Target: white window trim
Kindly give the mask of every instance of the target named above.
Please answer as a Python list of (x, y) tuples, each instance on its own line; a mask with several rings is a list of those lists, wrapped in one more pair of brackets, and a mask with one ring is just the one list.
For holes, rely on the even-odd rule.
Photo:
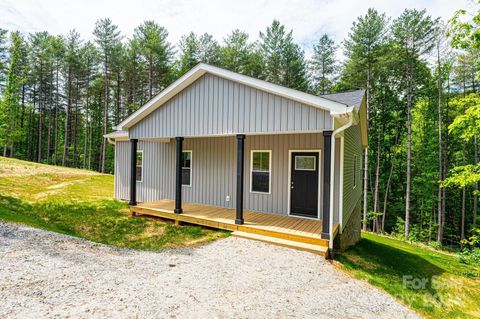
[[(250, 193), (259, 194), (269, 195), (271, 194), (271, 190), (272, 170), (272, 150), (251, 150), (250, 163), (250, 171), (249, 175), (250, 179)], [(269, 191), (267, 192), (253, 191), (253, 154), (256, 152), (268, 152), (269, 154)]]
[[(192, 187), (192, 180), (193, 176), (192, 172), (193, 160), (193, 154), (192, 150), (182, 150), (182, 154), (184, 152), (190, 153), (190, 184), (182, 184), (182, 187)], [(185, 168), (182, 165), (181, 169)]]
[[(139, 180), (136, 179), (136, 175), (135, 178), (136, 182), (141, 182), (139, 183), (143, 182), (143, 175), (144, 177), (143, 171), (144, 155), (144, 154), (143, 150), (137, 150), (137, 154), (135, 155), (137, 156), (138, 152), (139, 153), (143, 154), (141, 155), (142, 159), (142, 164), (140, 165), (141, 169), (141, 179)], [(135, 163), (136, 164), (136, 168), (139, 166)], [(137, 157), (135, 159), (136, 161)], [(136, 173), (136, 170), (135, 171)]]
[(353, 161), (354, 159), (353, 171), (354, 169), (353, 176), (354, 180), (353, 181), (353, 188), (351, 189), (355, 189), (357, 185), (357, 177), (358, 165), (357, 160), (358, 162), (358, 158), (357, 154), (354, 154)]

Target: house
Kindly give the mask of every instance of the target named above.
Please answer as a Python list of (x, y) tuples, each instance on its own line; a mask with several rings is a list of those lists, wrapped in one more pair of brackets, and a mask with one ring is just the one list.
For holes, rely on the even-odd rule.
[(356, 242), (360, 236), (361, 171), (363, 150), (367, 145), (366, 106), (363, 90), (317, 96), (284, 87), (205, 64), (199, 64), (160, 93), (118, 125), (116, 131), (105, 136), (115, 145), (115, 198), (129, 201), (133, 212), (160, 216), (204, 225), (250, 233), (254, 236), (272, 236), (281, 239), (280, 233), (288, 234), (283, 240), (303, 240), (307, 244), (320, 244), (332, 249), (334, 245), (342, 249)]

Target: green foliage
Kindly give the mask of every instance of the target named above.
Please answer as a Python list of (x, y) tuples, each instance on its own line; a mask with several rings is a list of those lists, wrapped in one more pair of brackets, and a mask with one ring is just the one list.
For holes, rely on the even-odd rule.
[(465, 110), (463, 114), (458, 115), (450, 125), (449, 128), (450, 133), (456, 134), (465, 141), (472, 139), (476, 135), (480, 135), (480, 96), (477, 94), (471, 94), (464, 97), (458, 97), (454, 98), (451, 102), (452, 106), (456, 107), (457, 109), (461, 109)]
[(335, 55), (338, 47), (335, 44), (334, 40), (330, 38), (326, 33), (320, 37), (317, 43), (313, 47), (313, 55), (310, 61), (310, 69), (313, 85), (313, 91), (319, 94), (325, 94), (330, 92), (334, 83), (334, 77), (338, 69), (338, 67)]
[[(449, 126), (449, 132), (460, 137), (463, 141), (467, 142), (480, 134), (480, 97), (476, 94), (471, 94), (464, 97), (457, 97), (452, 100), (452, 106), (458, 109), (463, 109), (464, 111), (455, 117), (454, 121)], [(442, 184), (445, 187), (456, 187), (460, 188), (473, 186), (480, 181), (480, 164), (467, 164), (465, 165), (457, 165), (450, 170), (449, 175)]]
[(353, 24), (347, 38), (344, 42), (344, 52), (347, 58), (345, 65), (342, 71), (340, 82), (340, 88), (357, 88), (361, 87), (366, 88), (371, 85), (368, 81), (373, 79), (380, 59), (383, 54), (387, 40), (387, 28), (388, 20), (385, 15), (380, 13), (373, 8), (369, 8), (366, 15), (359, 17)]
[(464, 263), (472, 265), (480, 265), (480, 228), (474, 228), (470, 237), (462, 241), (462, 244), (466, 246), (463, 250), (460, 255), (461, 261)]
[(232, 71), (256, 77), (261, 77), (263, 67), (261, 57), (255, 49), (255, 44), (248, 42), (248, 34), (243, 31), (236, 29), (224, 39), (224, 45), (220, 50), (220, 60), (219, 64), (223, 67)]
[(303, 52), (299, 45), (293, 42), (293, 30), (287, 32), (284, 27), (278, 20), (274, 20), (271, 25), (267, 28), (265, 32), (260, 32), (259, 39), (259, 53), (262, 58), (264, 66), (263, 77), (268, 81), (288, 87), (305, 91), (308, 87), (306, 76), (306, 63)]
[(210, 34), (206, 33), (198, 37), (193, 31), (187, 35), (182, 37), (179, 44), (180, 52), (179, 60), (177, 61), (178, 75), (181, 76), (199, 63), (204, 63), (216, 65), (219, 63), (220, 57), (220, 47)]
[(20, 95), (20, 89), (25, 80), (22, 63), (25, 58), (25, 46), (23, 38), (19, 32), (13, 32), (11, 35), (11, 45), (9, 53), (10, 58), (7, 73), (7, 77), (4, 94), (0, 100), (0, 145), (12, 144), (18, 141), (22, 136), (22, 131), (18, 129), (19, 124), (21, 96)]
[(5, 79), (6, 75), (7, 61), (7, 56), (8, 48), (7, 43), (8, 31), (0, 28), (0, 94), (2, 93)]
[[(451, 43), (453, 47), (465, 49), (474, 48), (480, 48), (480, 10), (474, 13), (468, 13), (466, 9), (461, 9), (456, 11), (450, 22), (451, 24), (451, 29), (449, 35), (451, 38)], [(478, 0), (474, 1), (478, 4)]]
[(370, 233), (362, 233), (362, 241), (337, 257), (344, 268), (358, 278), (366, 280), (370, 283), (386, 291), (427, 318), (475, 318), (480, 316), (478, 302), (480, 295), (478, 288), (480, 273), (479, 264), (464, 264), (457, 255), (442, 252), (382, 236), (378, 236)]
[(473, 248), (472, 250), (468, 250), (466, 249), (461, 252), (460, 257), (462, 263), (473, 265), (477, 265), (480, 264), (480, 248), (476, 247), (478, 248)]

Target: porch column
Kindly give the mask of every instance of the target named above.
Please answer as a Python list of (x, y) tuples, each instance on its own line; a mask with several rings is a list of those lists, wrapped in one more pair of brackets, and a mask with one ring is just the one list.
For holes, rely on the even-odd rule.
[(176, 186), (175, 199), (175, 208), (174, 213), (177, 214), (181, 214), (182, 212), (182, 202), (181, 198), (182, 194), (182, 173), (181, 171), (182, 167), (181, 158), (182, 160), (183, 142), (184, 138), (182, 137), (176, 137), (176, 181), (175, 188)]
[(237, 140), (237, 174), (236, 178), (237, 182), (236, 193), (236, 215), (235, 224), (241, 225), (244, 223), (243, 212), (243, 204), (244, 182), (244, 145), (245, 135), (240, 134), (236, 136)]
[(322, 230), (321, 237), (324, 239), (330, 239), (330, 208), (331, 176), (331, 151), (332, 153), (331, 145), (332, 131), (323, 131), (324, 145), (324, 156), (323, 158), (324, 162), (323, 185), (323, 197), (322, 220)]
[(137, 144), (138, 140), (136, 139), (132, 139), (130, 140), (131, 148), (131, 160), (130, 167), (131, 171), (130, 178), (130, 196), (129, 205), (134, 206), (137, 204), (136, 197), (136, 162)]

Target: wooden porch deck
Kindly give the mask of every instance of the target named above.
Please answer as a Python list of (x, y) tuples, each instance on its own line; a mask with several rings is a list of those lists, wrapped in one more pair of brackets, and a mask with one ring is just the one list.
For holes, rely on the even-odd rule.
[[(328, 240), (321, 238), (322, 222), (317, 220), (249, 211), (244, 211), (244, 225), (235, 225), (235, 209), (191, 203), (182, 203), (183, 214), (174, 214), (175, 201), (171, 200), (162, 200), (158, 201), (141, 203), (130, 208), (133, 215), (144, 215), (155, 216), (172, 220), (176, 222), (182, 222), (226, 230), (235, 232), (233, 234), (242, 237), (270, 242), (276, 244), (314, 252), (327, 256), (328, 251)], [(334, 227), (334, 235), (338, 230), (337, 223)]]

